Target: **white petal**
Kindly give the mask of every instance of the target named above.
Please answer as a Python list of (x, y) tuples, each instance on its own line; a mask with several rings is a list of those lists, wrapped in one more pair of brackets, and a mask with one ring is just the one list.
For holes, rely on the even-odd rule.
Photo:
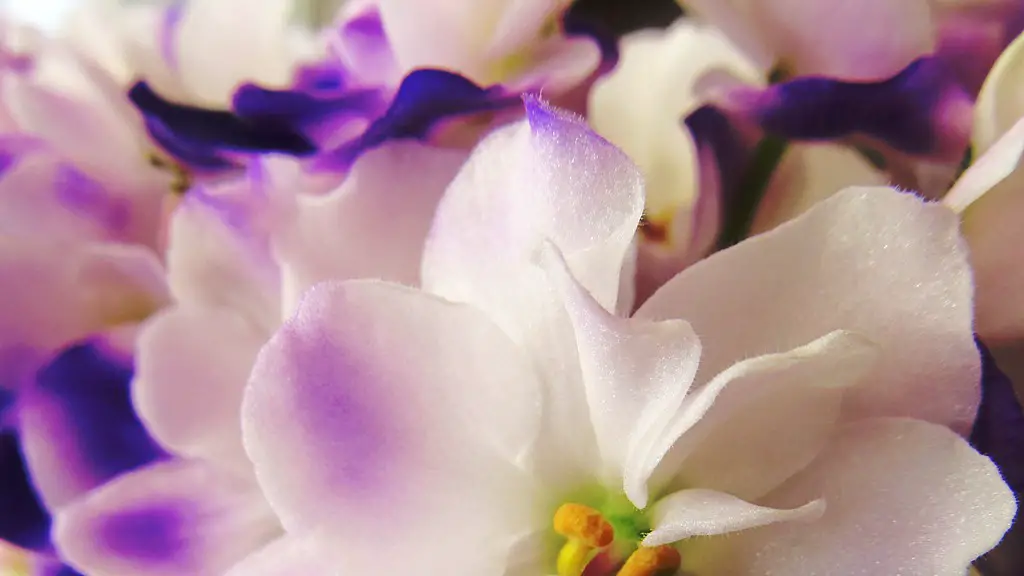
[(1024, 118), (1021, 118), (982, 155), (972, 162), (971, 166), (963, 173), (943, 199), (943, 203), (958, 213), (963, 213), (975, 202), (1010, 176), (1016, 171), (1024, 154)]
[(1004, 50), (989, 72), (975, 102), (972, 143), (976, 156), (984, 153), (1024, 115), (1024, 83), (1021, 79), (1024, 72), (1024, 34), (1021, 34)]
[(761, 72), (716, 29), (699, 25), (687, 19), (680, 19), (668, 30), (643, 30), (623, 37), (619, 63), (613, 71), (595, 83), (588, 104), (589, 120), (596, 131), (624, 151), (639, 167), (645, 178), (647, 216), (659, 221), (669, 219), (680, 207), (689, 208), (696, 198), (698, 184), (695, 143), (683, 122), (684, 117), (704, 103), (698, 91), (700, 82), (710, 74), (731, 74), (745, 83), (756, 85), (762, 84)]
[(736, 534), (717, 542), (709, 541), (685, 568), (701, 573), (728, 574), (898, 574), (912, 576), (963, 576), (974, 559), (994, 546), (1010, 526), (1017, 505), (995, 466), (948, 429), (919, 421), (899, 419), (870, 419), (848, 426), (814, 464), (768, 499), (766, 505), (786, 507), (813, 497), (826, 500), (825, 515), (817, 522), (777, 524)]
[(857, 152), (848, 146), (829, 143), (795, 143), (790, 143), (779, 165), (773, 174), (764, 197), (758, 207), (752, 227), (752, 233), (764, 232), (805, 212), (818, 202), (848, 187), (855, 186), (879, 186), (888, 184), (887, 176), (875, 168)]
[(589, 130), (583, 122), (533, 99), (527, 99), (527, 120), (497, 131), (480, 144), (446, 192), (439, 207), (424, 253), (423, 280), (425, 289), (454, 300), (472, 302), (494, 315), (502, 326), (516, 333), (514, 317), (525, 312), (511, 307), (508, 300), (519, 296), (539, 272), (530, 272), (544, 242), (550, 240), (564, 254), (579, 282), (608, 310), (615, 310), (622, 266), (642, 210), (642, 181), (634, 165), (618, 150)]
[(420, 266), (424, 242), (438, 202), (443, 192), (465, 159), (465, 152), (429, 147), (416, 143), (400, 142), (370, 151), (356, 162), (341, 187), (324, 196), (303, 196), (298, 199), (298, 213), (285, 230), (275, 236), (276, 251), (283, 267), (286, 309), (290, 311), (306, 289), (318, 282), (330, 279), (377, 278), (415, 285), (419, 284)]
[(266, 546), (250, 555), (226, 572), (224, 576), (293, 576), (298, 573), (307, 576), (337, 576), (341, 560), (333, 551), (329, 540), (317, 535), (286, 535), (270, 543)]
[[(193, 189), (177, 208), (171, 219), (167, 254), (168, 280), (176, 299), (187, 304), (232, 308), (257, 325), (271, 331), (280, 321), (279, 271), (271, 256), (267, 232), (251, 219), (251, 212), (261, 208), (236, 202), (234, 198), (219, 195), (221, 191)], [(259, 195), (257, 184), (237, 183), (240, 193), (255, 197)]]
[(645, 546), (656, 546), (676, 542), (690, 537), (721, 535), (780, 522), (813, 520), (821, 516), (825, 509), (825, 503), (819, 499), (794, 509), (777, 509), (755, 505), (725, 493), (702, 489), (690, 489), (673, 493), (659, 500), (654, 507), (654, 529), (642, 540)]
[(838, 418), (843, 389), (859, 381), (873, 366), (879, 352), (872, 344), (855, 334), (838, 331), (784, 353), (769, 354), (737, 362), (686, 398), (674, 418), (631, 469), (652, 490), (701, 487), (730, 492), (739, 497), (753, 500), (775, 487), (812, 460), (829, 437)]
[(182, 455), (215, 459), (224, 458), (243, 466), (247, 464), (241, 442), (241, 406), (243, 391), (259, 349), (269, 337), (229, 309), (180, 306), (151, 319), (139, 336), (136, 358), (136, 375), (132, 384), (133, 400), (150, 433), (164, 445)]
[(840, 192), (794, 220), (696, 264), (674, 278), (640, 308), (637, 316), (652, 319), (683, 318), (691, 323), (704, 348), (697, 380), (699, 384), (738, 360), (771, 351), (786, 350), (834, 330), (849, 330), (862, 334), (881, 348), (878, 366), (844, 399), (846, 415), (907, 415), (950, 425), (964, 434), (970, 428), (979, 400), (980, 362), (973, 338), (971, 278), (955, 215), (948, 209), (890, 189), (853, 188)]
[(399, 286), (366, 280), (318, 285), (307, 294), (295, 315), (260, 353), (243, 403), (243, 435), (262, 488), (287, 530), (323, 527), (346, 558), (392, 555), (392, 542), (402, 542), (405, 558), (416, 558), (426, 572), (438, 570), (472, 543), (522, 532), (534, 513), (522, 505), (532, 497), (512, 461), (530, 447), (537, 433), (540, 412), (538, 383), (524, 354), (478, 311)]
[(56, 516), (53, 536), (62, 557), (78, 570), (97, 576), (118, 576), (126, 574), (141, 576), (217, 576), (248, 553), (274, 537), (280, 530), (254, 487), (199, 462), (169, 461), (138, 470), (118, 478), (59, 511)]
[[(700, 344), (689, 325), (683, 321), (652, 322), (618, 317), (603, 309), (573, 278), (555, 248), (545, 253), (545, 267), (561, 293), (573, 324), (590, 415), (606, 473), (614, 480), (622, 479), (630, 454), (648, 449), (653, 435), (666, 425), (682, 401), (696, 372), (700, 353)], [(640, 509), (646, 504), (636, 485), (625, 484), (626, 493)]]
[(292, 8), (291, 0), (266, 0), (255, 6), (245, 0), (190, 0), (186, 4), (179, 26), (176, 41), (178, 67), (183, 81), (199, 104), (223, 108), (227, 108), (235, 88), (244, 81), (252, 81), (271, 87), (284, 87), (289, 80), (294, 57), (287, 48), (287, 27)]

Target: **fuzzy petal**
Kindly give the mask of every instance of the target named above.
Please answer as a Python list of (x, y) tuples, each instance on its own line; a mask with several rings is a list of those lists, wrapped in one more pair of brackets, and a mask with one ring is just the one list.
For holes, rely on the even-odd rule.
[(979, 401), (980, 363), (973, 339), (971, 278), (955, 215), (946, 208), (891, 189), (853, 188), (840, 192), (789, 223), (700, 262), (674, 278), (640, 308), (638, 317), (655, 319), (686, 318), (700, 337), (704, 351), (697, 379), (698, 385), (738, 360), (781, 349), (789, 349), (834, 330), (852, 330), (879, 345), (882, 354), (873, 372), (845, 396), (846, 415), (906, 415), (945, 424), (964, 434), (970, 429)]
[(660, 433), (637, 458), (627, 472), (627, 484), (634, 478), (651, 490), (691, 488), (710, 488), (750, 500), (760, 497), (810, 462), (828, 439), (838, 419), (843, 390), (856, 383), (872, 368), (878, 352), (871, 344), (855, 334), (837, 331), (787, 352), (768, 354), (738, 362), (689, 395)]
[[(610, 468), (604, 472), (614, 479), (622, 478), (631, 453), (643, 451), (672, 416), (682, 401), (696, 372), (700, 353), (700, 343), (688, 324), (681, 320), (654, 322), (620, 318), (603, 309), (572, 277), (555, 248), (551, 247), (545, 253), (545, 267), (553, 282), (561, 293), (573, 324), (590, 415), (597, 439), (601, 459)], [(625, 486), (626, 495), (641, 509), (644, 505), (642, 487), (628, 482)]]
[(54, 540), (62, 556), (77, 569), (96, 576), (114, 576), (126, 574), (141, 576), (217, 576), (247, 554), (273, 538), (279, 531), (273, 517), (251, 484), (220, 472), (204, 463), (184, 461), (170, 461), (142, 469), (111, 482), (61, 510), (55, 518)]
[(869, 419), (846, 427), (820, 459), (770, 497), (766, 505), (785, 507), (819, 497), (826, 501), (825, 515), (817, 522), (777, 524), (732, 535), (725, 539), (707, 541), (684, 561), (684, 568), (699, 573), (742, 574), (904, 574), (910, 576), (963, 576), (974, 559), (993, 547), (1010, 525), (1017, 505), (992, 462), (975, 452), (964, 440), (943, 427), (919, 421), (900, 419)]
[(755, 505), (725, 493), (702, 489), (690, 489), (673, 493), (659, 500), (654, 509), (654, 528), (643, 540), (643, 545), (654, 546), (672, 543), (695, 536), (710, 536), (726, 534), (779, 522), (812, 520), (819, 518), (825, 509), (825, 503), (818, 499), (795, 509), (779, 510)]
[[(477, 309), (444, 301), (400, 286), (371, 281), (352, 281), (314, 286), (291, 319), (260, 353), (243, 403), (243, 435), (263, 491), (288, 531), (323, 527), (335, 548), (355, 564), (391, 555), (389, 542), (402, 542), (404, 558), (415, 558), (423, 572), (435, 572), (457, 561), (468, 537), (479, 543), (524, 530), (531, 512), (514, 504), (530, 497), (518, 472), (509, 464), (532, 444), (538, 428), (540, 392), (526, 356)], [(439, 537), (421, 538), (424, 530)]]
[(479, 145), (442, 198), (426, 247), (423, 265), (423, 284), (428, 290), (454, 300), (474, 303), (493, 314), (502, 326), (511, 330), (522, 310), (506, 301), (524, 291), (514, 288), (530, 280), (525, 277), (545, 240), (551, 240), (562, 253), (582, 285), (608, 310), (616, 310), (619, 275), (642, 209), (642, 180), (627, 156), (592, 132), (579, 120), (530, 97), (526, 98), (527, 120), (496, 132)]

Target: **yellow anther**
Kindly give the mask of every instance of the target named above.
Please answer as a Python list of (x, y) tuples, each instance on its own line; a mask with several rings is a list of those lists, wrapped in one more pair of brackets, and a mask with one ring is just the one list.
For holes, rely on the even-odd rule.
[(581, 576), (587, 566), (598, 550), (578, 540), (570, 539), (562, 548), (559, 552), (557, 560), (557, 572), (558, 576)]
[(668, 576), (674, 574), (681, 565), (681, 557), (679, 553), (674, 547), (667, 545), (653, 547), (640, 547), (630, 555), (623, 567), (618, 571), (618, 576)]
[(554, 516), (553, 526), (556, 532), (572, 540), (577, 540), (592, 548), (602, 548), (611, 544), (614, 539), (614, 530), (611, 524), (605, 520), (599, 511), (584, 505), (572, 503), (567, 503), (559, 507)]

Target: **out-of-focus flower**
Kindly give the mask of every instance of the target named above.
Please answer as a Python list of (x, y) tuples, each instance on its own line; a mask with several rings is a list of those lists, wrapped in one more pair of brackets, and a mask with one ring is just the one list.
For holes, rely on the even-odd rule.
[[(417, 285), (421, 248), (438, 198), (466, 155), (462, 152), (432, 148), (415, 143), (391, 143), (362, 156), (339, 188), (321, 197), (298, 193), (299, 166), (287, 158), (264, 158), (252, 164), (244, 178), (195, 187), (172, 215), (167, 261), (168, 279), (175, 303), (145, 324), (137, 345), (133, 400), (149, 432), (180, 461), (159, 463), (136, 471), (59, 510), (55, 545), (71, 564), (89, 574), (165, 575), (176, 574), (217, 575), (280, 531), (279, 524), (256, 487), (252, 469), (243, 452), (239, 416), (242, 393), (255, 356), (310, 285), (321, 280), (371, 277)], [(129, 528), (115, 529), (127, 514), (152, 527), (147, 542), (132, 539)], [(185, 543), (177, 543), (180, 532), (191, 535)]]
[[(345, 171), (362, 152), (390, 139), (435, 138), (448, 118), (471, 119), (461, 125), (462, 140), (475, 141), (476, 134), (493, 119), (478, 117), (515, 108), (520, 91), (541, 91), (554, 96), (567, 94), (597, 72), (602, 59), (614, 58), (614, 50), (561, 21), (567, 7), (565, 1), (545, 0), (525, 5), (505, 2), (468, 2), (437, 7), (430, 3), (390, 0), (383, 2), (353, 2), (344, 4), (333, 24), (316, 32), (313, 55), (291, 66), (287, 82), (270, 83), (221, 72), (216, 74), (230, 98), (228, 103), (217, 106), (182, 99), (152, 83), (139, 84), (132, 92), (133, 100), (146, 116), (151, 134), (180, 161), (199, 170), (221, 170), (256, 152), (277, 152), (314, 158), (314, 166)], [(172, 35), (175, 46), (190, 42), (189, 53), (205, 67), (210, 67), (206, 37), (221, 34), (207, 24), (206, 34), (183, 34), (190, 21), (183, 20)], [(249, 9), (227, 2), (214, 3), (192, 0), (195, 4), (217, 4), (217, 10), (229, 15)], [(232, 40), (235, 51), (261, 36), (245, 32)], [(292, 0), (275, 1), (278, 28)]]
[(406, 574), (411, 558), (422, 573), (495, 574), (651, 574), (681, 568), (689, 574), (835, 573), (964, 574), (973, 560), (995, 544), (1012, 521), (1016, 503), (993, 465), (965, 442), (978, 405), (979, 357), (971, 330), (971, 280), (955, 214), (892, 189), (850, 189), (789, 224), (711, 257), (671, 280), (630, 318), (633, 234), (643, 210), (641, 177), (625, 156), (572, 118), (528, 100), (527, 121), (499, 130), (484, 140), (442, 198), (423, 254), (423, 291), (379, 281), (321, 283), (306, 294), (295, 314), (260, 353), (243, 403), (243, 441), (261, 487), (288, 534), (230, 572), (244, 576), (336, 572)]
[[(167, 300), (160, 264), (153, 251), (158, 239), (161, 205), (170, 188), (170, 178), (147, 164), (144, 155), (145, 137), (130, 106), (111, 89), (106, 78), (56, 41), (40, 39), (34, 50), (12, 59), (0, 73), (5, 121), (0, 133), (0, 149), (3, 160), (0, 174), (0, 264), (3, 328), (0, 332), (0, 386), (12, 388), (51, 352), (91, 333), (124, 322), (137, 321)], [(20, 47), (7, 44), (4, 49), (14, 51)]]

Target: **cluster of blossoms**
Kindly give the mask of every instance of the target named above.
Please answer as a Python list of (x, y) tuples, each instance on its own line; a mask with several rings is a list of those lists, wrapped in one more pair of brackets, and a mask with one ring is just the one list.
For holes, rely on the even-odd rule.
[(10, 13), (0, 26), (0, 576), (740, 576), (785, 575), (1020, 576), (1024, 569), (1014, 518), (1024, 483), (1024, 416), (1011, 379), (1024, 371), (1024, 62), (1024, 0), (703, 0), (612, 2), (541, 0), (77, 0), (55, 27), (34, 27)]

